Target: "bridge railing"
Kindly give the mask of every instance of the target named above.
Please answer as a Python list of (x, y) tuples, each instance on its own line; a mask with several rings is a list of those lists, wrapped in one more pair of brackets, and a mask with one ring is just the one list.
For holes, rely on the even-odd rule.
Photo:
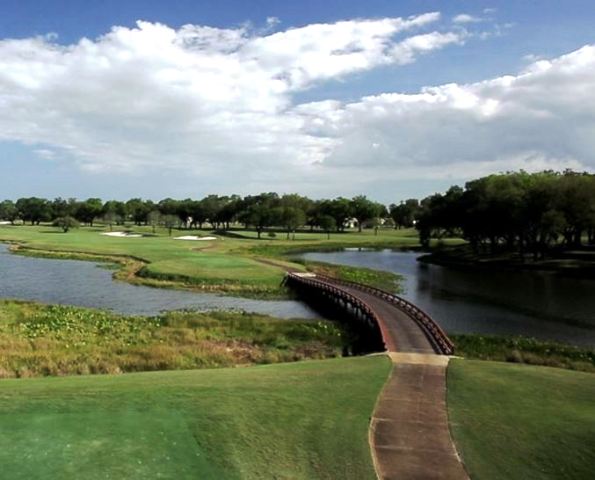
[(318, 288), (327, 292), (338, 298), (348, 301), (350, 304), (359, 309), (377, 326), (380, 331), (385, 350), (390, 351), (395, 349), (392, 339), (387, 330), (382, 320), (370, 305), (343, 289), (335, 286), (330, 282), (317, 279), (318, 275), (310, 277), (301, 276), (291, 272), (288, 272), (285, 278), (300, 284)]
[(354, 288), (373, 295), (391, 303), (403, 311), (413, 319), (424, 331), (429, 339), (441, 354), (452, 355), (454, 352), (454, 344), (440, 327), (428, 314), (412, 303), (397, 295), (378, 288), (358, 283), (335, 278), (320, 274), (316, 274), (317, 277), (327, 282)]

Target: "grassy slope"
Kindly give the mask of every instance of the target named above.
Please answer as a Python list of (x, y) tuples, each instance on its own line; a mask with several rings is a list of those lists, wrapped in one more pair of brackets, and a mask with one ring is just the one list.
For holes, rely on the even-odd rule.
[(480, 361), (456, 360), (451, 363), (448, 374), (448, 395), (449, 411), (455, 440), (473, 479), (485, 480), (576, 479), (591, 479), (595, 465), (595, 374), (544, 367), (529, 366)]
[(229, 479), (304, 478), (375, 479), (367, 440), (369, 419), (379, 392), (391, 367), (385, 357), (366, 357), (233, 369), (144, 373), (123, 375), (10, 380), (0, 381), (0, 461), (3, 477), (14, 480), (35, 478), (86, 479), (112, 478)]
[[(251, 232), (243, 231), (239, 235), (218, 240), (197, 242), (173, 240), (165, 230), (157, 230), (157, 236), (137, 238), (119, 238), (100, 235), (105, 229), (101, 227), (85, 227), (63, 234), (53, 227), (43, 226), (0, 226), (0, 240), (19, 242), (28, 247), (40, 250), (127, 256), (139, 258), (148, 263), (142, 272), (145, 276), (163, 280), (197, 285), (201, 287), (258, 294), (279, 292), (279, 285), (287, 268), (304, 269), (302, 264), (278, 260), (273, 263), (263, 263), (258, 259), (299, 250), (338, 248), (345, 246), (376, 246), (380, 247), (417, 246), (418, 242), (415, 230), (383, 230), (376, 237), (372, 231), (343, 233), (332, 235), (329, 241), (323, 233), (298, 233), (295, 240), (288, 241), (283, 238), (256, 240)], [(134, 232), (150, 233), (151, 229), (144, 227), (133, 227)], [(198, 233), (195, 231), (174, 231), (173, 236)]]

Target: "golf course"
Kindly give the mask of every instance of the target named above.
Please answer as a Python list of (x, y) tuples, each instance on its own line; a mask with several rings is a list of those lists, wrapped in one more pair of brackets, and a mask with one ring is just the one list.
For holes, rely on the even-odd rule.
[[(165, 312), (156, 316), (127, 316), (103, 310), (4, 299), (0, 305), (0, 402), (0, 461), (7, 479), (47, 478), (296, 479), (376, 479), (368, 432), (376, 403), (391, 371), (391, 363), (383, 354), (343, 357), (354, 335), (346, 323), (320, 319), (283, 320), (247, 312)], [(455, 337), (468, 359), (452, 359), (448, 370), (447, 404), (451, 436), (471, 479), (587, 479), (595, 462), (595, 380), (593, 351), (533, 341), (509, 341), (470, 336)], [(130, 236), (109, 236), (107, 226), (83, 227), (63, 234), (44, 224), (37, 226), (0, 226), (0, 239), (10, 244), (14, 255), (84, 260), (114, 265), (113, 276), (119, 282), (259, 298), (288, 298), (292, 294), (280, 285), (287, 270), (320, 272), (397, 291), (401, 286), (399, 275), (362, 268), (310, 262), (294, 258), (296, 252), (354, 247), (418, 248), (415, 231), (386, 229), (330, 235), (298, 231), (295, 241), (282, 237), (257, 239), (255, 232), (239, 230), (223, 234), (211, 231), (190, 231), (195, 238), (216, 238), (204, 241), (175, 239), (187, 233), (133, 226)]]

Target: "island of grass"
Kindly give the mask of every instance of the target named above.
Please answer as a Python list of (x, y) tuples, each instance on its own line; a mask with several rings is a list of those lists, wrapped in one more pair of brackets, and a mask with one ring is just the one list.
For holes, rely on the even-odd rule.
[(20, 254), (118, 263), (120, 269), (114, 274), (117, 279), (154, 286), (181, 288), (263, 298), (287, 297), (288, 292), (280, 286), (286, 271), (322, 270), (346, 279), (364, 279), (367, 283), (397, 291), (399, 280), (398, 275), (361, 268), (323, 265), (311, 262), (293, 261), (289, 258), (299, 252), (350, 247), (401, 248), (418, 246), (417, 233), (411, 229), (394, 230), (386, 228), (375, 235), (373, 231), (349, 232), (333, 235), (329, 241), (323, 233), (296, 233), (296, 240), (270, 239), (258, 240), (253, 232), (241, 230), (224, 236), (201, 232), (217, 239), (201, 242), (179, 241), (169, 236), (166, 229), (158, 229), (153, 233), (151, 227), (135, 227), (133, 231), (145, 237), (118, 237), (106, 236), (107, 227), (84, 227), (64, 233), (58, 233), (50, 226), (21, 226), (1, 225), (0, 230), (0, 241), (9, 242), (13, 251)]

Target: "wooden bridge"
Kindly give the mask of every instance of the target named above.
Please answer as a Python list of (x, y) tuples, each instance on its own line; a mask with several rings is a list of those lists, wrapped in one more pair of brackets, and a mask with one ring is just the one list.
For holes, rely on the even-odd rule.
[(449, 358), (454, 352), (453, 343), (433, 319), (412, 303), (394, 294), (368, 286), (316, 274), (291, 272), (285, 278), (286, 284), (300, 293), (306, 301), (316, 299), (318, 303), (326, 302), (345, 312), (365, 326), (368, 337), (368, 344), (387, 352), (393, 362), (393, 369), (380, 397), (371, 421), (370, 440), (377, 474), (380, 479), (469, 479), (450, 436), (446, 404), (446, 370)]

